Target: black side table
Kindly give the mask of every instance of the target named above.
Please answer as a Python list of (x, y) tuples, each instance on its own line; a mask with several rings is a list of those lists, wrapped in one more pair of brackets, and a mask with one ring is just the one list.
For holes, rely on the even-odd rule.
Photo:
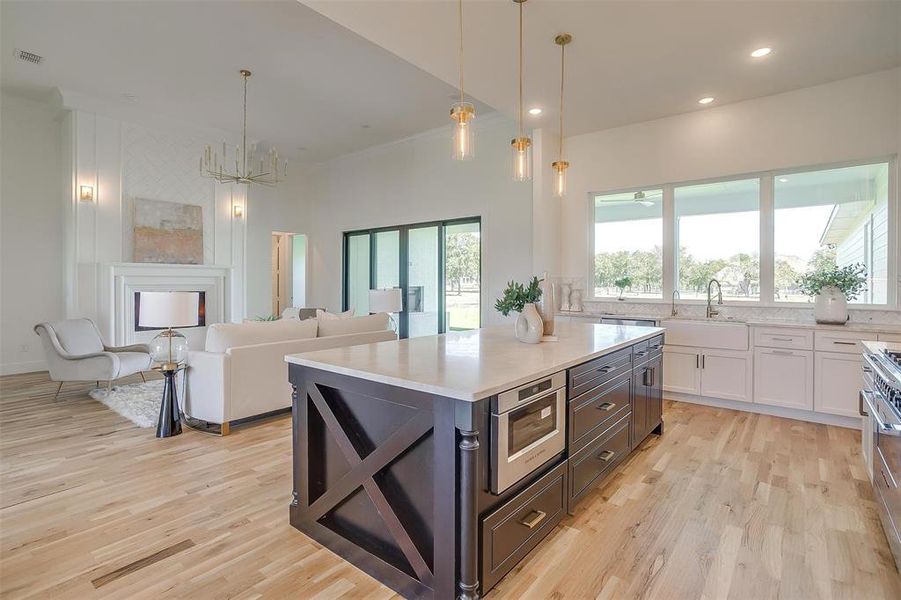
[(185, 367), (179, 366), (178, 368), (172, 369), (159, 368), (165, 379), (162, 399), (156, 433), (156, 437), (163, 438), (181, 434), (182, 430), (180, 415), (180, 411), (177, 398), (176, 375), (179, 371), (183, 371)]

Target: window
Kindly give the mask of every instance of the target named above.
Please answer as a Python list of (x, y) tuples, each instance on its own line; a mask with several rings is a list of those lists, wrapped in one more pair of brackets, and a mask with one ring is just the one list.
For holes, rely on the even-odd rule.
[(724, 301), (736, 303), (760, 302), (766, 304), (809, 303), (813, 300), (801, 293), (797, 281), (804, 274), (825, 265), (863, 265), (866, 273), (866, 289), (850, 303), (901, 308), (901, 239), (901, 218), (896, 193), (896, 159), (786, 171), (772, 171), (739, 178), (665, 185), (622, 192), (588, 194), (591, 212), (590, 289), (592, 298), (602, 299), (611, 297), (670, 302), (670, 295), (678, 291), (682, 301), (706, 301), (708, 284), (712, 278), (720, 282)]
[(663, 273), (662, 250), (662, 219), (663, 189), (652, 189), (618, 194), (598, 195), (594, 197), (594, 268), (594, 297), (618, 296), (622, 287), (623, 293), (633, 298), (662, 298)]
[(799, 276), (823, 264), (843, 266), (860, 262), (867, 270), (867, 290), (850, 302), (886, 305), (888, 301), (888, 163), (874, 164), (799, 173), (777, 174), (775, 178), (774, 208), (774, 288), (776, 301), (807, 302), (808, 298), (799, 292), (796, 283)]
[(760, 287), (759, 226), (759, 179), (747, 179), (678, 187), (674, 191), (677, 246), (679, 250), (677, 259), (678, 287), (682, 299), (706, 298), (708, 281), (715, 278), (720, 282), (724, 300), (758, 300)]
[(345, 270), (343, 295), (345, 310), (352, 308), (359, 314), (368, 314), (370, 289), (401, 288), (404, 309), (396, 315), (400, 337), (415, 337), (480, 327), (481, 290), (480, 285), (480, 220), (476, 218), (344, 233)]

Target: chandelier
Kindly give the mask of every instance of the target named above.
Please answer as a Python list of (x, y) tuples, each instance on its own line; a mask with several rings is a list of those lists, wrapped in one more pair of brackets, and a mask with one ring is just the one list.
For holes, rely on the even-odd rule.
[(226, 143), (222, 143), (221, 156), (210, 145), (206, 145), (200, 159), (200, 172), (203, 177), (211, 178), (221, 183), (259, 184), (273, 186), (286, 177), (287, 161), (283, 163), (283, 170), (279, 174), (279, 159), (277, 149), (269, 148), (264, 157), (260, 155), (258, 165), (255, 158), (256, 143), (247, 148), (247, 81), (251, 74), (250, 70), (242, 69), (240, 73), (244, 81), (243, 120), (242, 141), (241, 147), (235, 147), (234, 158), (234, 170), (231, 170), (231, 162), (229, 158)]

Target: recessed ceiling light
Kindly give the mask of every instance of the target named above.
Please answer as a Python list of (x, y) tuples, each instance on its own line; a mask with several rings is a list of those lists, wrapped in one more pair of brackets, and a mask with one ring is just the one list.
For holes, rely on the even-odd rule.
[(704, 97), (698, 100), (698, 103), (704, 105), (710, 104), (714, 101), (714, 97), (711, 97), (707, 96), (709, 97)]
[(768, 47), (763, 47), (755, 50), (751, 52), (750, 56), (756, 58), (760, 58), (766, 56), (772, 52), (772, 48)]
[(788, 182), (788, 178), (785, 177), (781, 177), (777, 180), (781, 183), (785, 183)]
[(533, 107), (528, 110), (529, 114), (535, 116), (540, 115), (543, 111), (541, 108), (537, 107)]

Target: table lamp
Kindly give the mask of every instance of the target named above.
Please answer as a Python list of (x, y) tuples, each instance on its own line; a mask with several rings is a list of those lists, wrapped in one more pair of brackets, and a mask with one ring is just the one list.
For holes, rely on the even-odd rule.
[(386, 289), (375, 289), (369, 291), (369, 313), (375, 313), (384, 312), (388, 313), (393, 326), (394, 331), (397, 332), (396, 323), (392, 314), (401, 312), (403, 308), (402, 292), (401, 288), (390, 288)]
[(161, 364), (159, 368), (165, 379), (156, 436), (162, 438), (181, 434), (181, 413), (178, 405), (175, 375), (187, 357), (188, 345), (185, 336), (172, 328), (177, 327), (191, 327), (199, 324), (199, 292), (141, 292), (139, 298), (138, 326), (152, 328), (161, 327), (166, 329), (154, 338), (149, 345), (152, 359)]
[(193, 327), (199, 324), (198, 310), (199, 306), (199, 292), (175, 292), (167, 291), (165, 292), (141, 292), (138, 325), (146, 328), (166, 328), (149, 343), (152, 359), (161, 364), (161, 370), (174, 370), (187, 358), (188, 345), (185, 336), (172, 328), (179, 327)]

